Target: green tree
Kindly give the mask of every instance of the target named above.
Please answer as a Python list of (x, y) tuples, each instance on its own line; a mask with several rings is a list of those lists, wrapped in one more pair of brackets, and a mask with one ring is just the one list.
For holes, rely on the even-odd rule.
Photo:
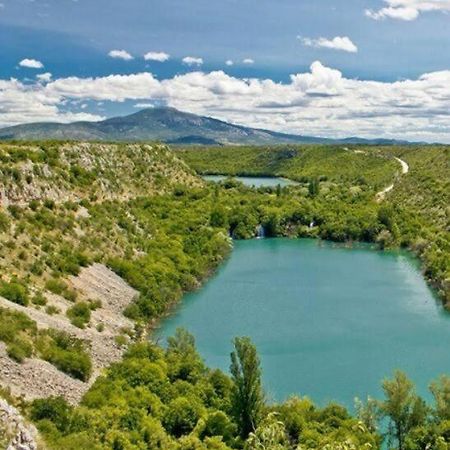
[(256, 429), (259, 423), (264, 405), (264, 394), (262, 388), (260, 363), (255, 346), (248, 337), (234, 338), (234, 346), (235, 350), (231, 353), (231, 364), (230, 369), (232, 377), (234, 383), (232, 393), (232, 410), (242, 438), (247, 438), (248, 434)]
[(389, 437), (395, 439), (398, 446), (398, 450), (406, 450), (405, 443), (406, 438), (413, 428), (424, 424), (427, 414), (425, 402), (415, 393), (414, 385), (402, 371), (396, 371), (392, 380), (386, 379), (383, 383), (383, 388), (386, 398), (380, 405), (381, 413), (390, 420), (389, 433)]
[(430, 386), (430, 390), (435, 398), (435, 408), (434, 412), (436, 419), (444, 421), (446, 420), (450, 420), (450, 376), (442, 375), (438, 380), (433, 382)]
[(277, 419), (277, 413), (271, 413), (263, 420), (254, 433), (250, 433), (245, 445), (244, 450), (285, 450), (289, 448), (284, 422)]

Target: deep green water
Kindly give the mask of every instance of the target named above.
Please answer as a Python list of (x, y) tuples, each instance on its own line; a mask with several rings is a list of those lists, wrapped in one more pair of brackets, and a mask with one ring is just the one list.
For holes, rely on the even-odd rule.
[[(250, 177), (238, 176), (233, 178), (239, 181), (248, 186), (255, 187), (275, 187), (279, 184), (281, 187), (298, 184), (291, 180), (285, 178), (277, 177)], [(207, 181), (219, 182), (226, 179), (228, 177), (221, 175), (206, 175), (201, 177)]]
[(172, 335), (177, 327), (185, 327), (195, 335), (199, 351), (209, 365), (228, 370), (232, 337), (246, 335), (251, 336), (258, 348), (264, 371), (264, 383), (270, 400), (282, 400), (292, 394), (307, 395), (321, 404), (333, 399), (352, 407), (354, 397), (381, 396), (380, 380), (392, 374), (394, 369), (401, 368), (417, 383), (421, 394), (426, 395), (429, 382), (442, 373), (450, 373), (450, 316), (444, 312), (423, 279), (415, 261), (404, 253), (375, 251), (366, 246), (347, 248), (333, 244), (310, 240), (267, 239), (236, 242), (230, 258), (202, 289), (185, 297), (178, 310), (164, 322), (157, 334), (160, 338)]

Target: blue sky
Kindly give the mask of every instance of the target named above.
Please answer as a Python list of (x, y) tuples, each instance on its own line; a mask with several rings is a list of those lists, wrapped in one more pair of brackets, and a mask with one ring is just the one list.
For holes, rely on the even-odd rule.
[[(5, 94), (6, 89), (19, 89), (21, 95), (25, 92), (29, 95), (38, 73), (51, 73), (51, 81), (76, 77), (82, 79), (148, 73), (161, 82), (196, 72), (207, 74), (222, 72), (226, 77), (220, 83), (240, 81), (250, 78), (270, 81), (291, 87), (290, 105), (297, 102), (298, 92), (293, 92), (291, 74), (312, 74), (311, 65), (317, 61), (325, 68), (339, 71), (343, 80), (360, 80), (379, 82), (386, 88), (404, 80), (418, 81), (423, 74), (447, 72), (450, 68), (450, 0), (203, 0), (0, 0), (0, 80), (17, 79), (23, 86), (3, 86), (3, 95), (10, 103), (13, 94)], [(22, 121), (60, 119), (81, 118), (92, 119), (135, 111), (136, 104), (165, 103), (230, 120), (286, 131), (330, 135), (347, 133), (369, 135), (375, 132), (366, 122), (368, 115), (374, 115), (374, 111), (364, 111), (365, 122), (356, 113), (353, 128), (345, 117), (345, 129), (340, 130), (336, 117), (338, 104), (328, 104), (329, 114), (325, 117), (323, 129), (310, 126), (316, 116), (307, 117), (288, 113), (284, 103), (283, 111), (273, 112), (272, 121), (267, 107), (244, 103), (241, 113), (222, 108), (205, 95), (203, 102), (180, 101), (180, 95), (175, 95), (172, 87), (163, 87), (167, 94), (150, 90), (148, 98), (130, 85), (131, 93), (118, 101), (113, 96), (80, 95), (69, 91), (54, 93), (53, 113), (38, 114), (39, 106), (21, 115), (16, 111), (3, 116), (0, 104), (0, 126)], [(420, 116), (428, 108), (428, 118), (438, 116), (439, 130), (432, 124), (425, 130), (425, 120), (420, 121), (425, 139), (448, 139), (448, 129), (445, 125), (446, 88), (437, 97), (422, 102)], [(391, 99), (390, 106), (408, 101), (407, 121), (413, 125), (415, 115), (409, 109), (420, 107), (408, 92), (404, 99)], [(165, 52), (169, 59), (163, 62), (144, 60), (143, 55), (149, 52)], [(129, 54), (133, 59), (113, 58), (107, 54), (114, 50)], [(395, 110), (393, 126), (382, 134), (393, 136), (400, 112)], [(201, 64), (188, 64), (181, 62), (187, 56), (203, 60)], [(19, 63), (25, 59), (40, 62), (42, 69)], [(313, 105), (306, 101), (301, 105), (323, 109), (327, 105)], [(415, 97), (424, 86), (418, 84), (413, 90)], [(437, 89), (433, 84), (429, 96)], [(345, 92), (351, 88), (346, 81)]]

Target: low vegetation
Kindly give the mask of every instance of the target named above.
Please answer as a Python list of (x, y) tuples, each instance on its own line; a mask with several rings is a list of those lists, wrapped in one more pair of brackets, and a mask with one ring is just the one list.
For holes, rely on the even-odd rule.
[(46, 330), (39, 330), (35, 322), (29, 318), (26, 314), (9, 310), (5, 308), (0, 308), (0, 341), (4, 342), (7, 346), (7, 352), (10, 357), (18, 362), (22, 362), (27, 358), (34, 356), (38, 357), (49, 362), (59, 369), (75, 378), (85, 381), (89, 379), (92, 369), (92, 364), (83, 342), (61, 331), (52, 329)]

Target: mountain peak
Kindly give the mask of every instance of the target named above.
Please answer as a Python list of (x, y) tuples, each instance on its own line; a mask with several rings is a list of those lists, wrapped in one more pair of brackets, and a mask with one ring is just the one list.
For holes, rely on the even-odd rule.
[(49, 123), (34, 123), (0, 129), (0, 139), (30, 140), (38, 139), (129, 141), (161, 141), (171, 143), (182, 143), (211, 145), (216, 144), (225, 144), (268, 145), (294, 143), (350, 143), (378, 143), (378, 141), (368, 141), (363, 139), (353, 138), (349, 140), (338, 140), (286, 134), (231, 124), (223, 121), (182, 111), (170, 106), (156, 106), (143, 109), (127, 116), (115, 117), (97, 122), (78, 122), (69, 124)]

